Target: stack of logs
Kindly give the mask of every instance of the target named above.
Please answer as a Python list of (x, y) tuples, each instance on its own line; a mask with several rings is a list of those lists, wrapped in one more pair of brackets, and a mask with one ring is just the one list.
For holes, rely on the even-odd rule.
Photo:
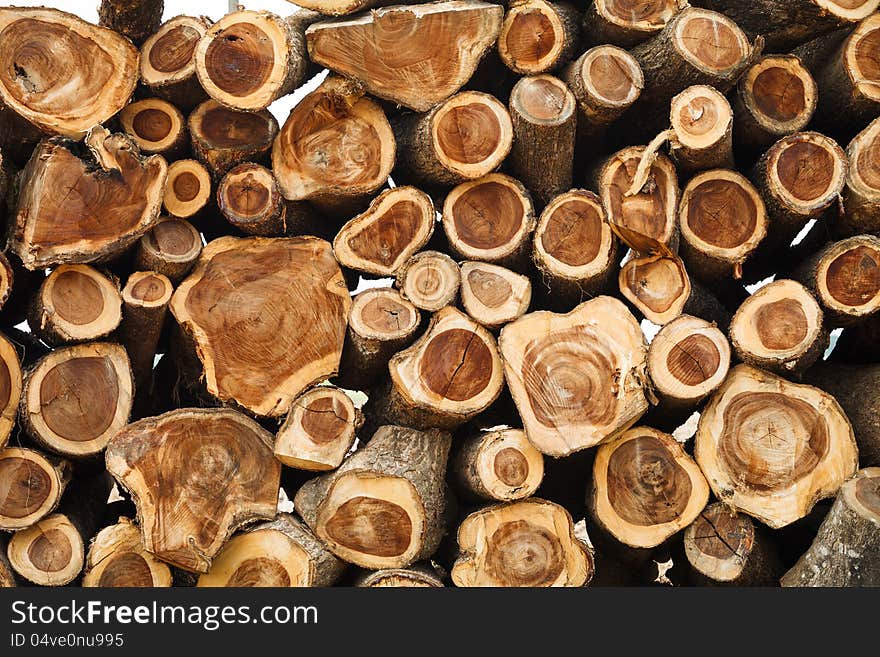
[[(0, 213), (9, 231), (0, 271), (0, 585), (165, 586), (360, 586), (809, 585), (880, 585), (880, 17), (877, 0), (599, 0), (588, 2), (458, 0), (391, 6), (381, 0), (299, 0), (290, 17), (240, 8), (217, 21), (180, 15), (161, 24), (162, 0), (102, 0), (99, 27), (56, 9), (0, 7)], [(282, 123), (267, 108), (298, 89), (299, 100)]]

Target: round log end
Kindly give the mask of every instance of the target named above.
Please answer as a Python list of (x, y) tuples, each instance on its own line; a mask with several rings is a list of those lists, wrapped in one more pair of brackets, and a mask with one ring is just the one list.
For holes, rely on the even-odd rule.
[(195, 62), (194, 55), (197, 44), (207, 28), (206, 20), (187, 16), (177, 16), (164, 23), (155, 34), (151, 35), (142, 45), (140, 63), (140, 74), (142, 82), (149, 87), (159, 87), (191, 77), (195, 74)]
[(10, 540), (8, 547), (9, 560), (16, 572), (31, 582), (43, 586), (63, 586), (74, 580), (82, 570), (85, 558), (83, 538), (75, 527), (65, 515), (56, 513), (46, 517), (32, 525), (15, 533)]
[(193, 159), (176, 160), (169, 165), (168, 176), (165, 189), (163, 202), (166, 210), (170, 216), (184, 219), (192, 217), (205, 207), (211, 196), (211, 182), (210, 175), (204, 165)]
[[(644, 86), (644, 76), (640, 66), (635, 58), (624, 49), (612, 45), (600, 45), (589, 50), (578, 60), (579, 76), (583, 83), (588, 107), (593, 105), (603, 108), (622, 110), (631, 106), (639, 97)], [(590, 116), (589, 110), (586, 116)]]
[(421, 320), (419, 309), (412, 303), (404, 298), (398, 291), (390, 288), (376, 288), (363, 291), (353, 298), (349, 321), (350, 330), (356, 335), (364, 339), (384, 342), (402, 340), (412, 336), (418, 328)]
[(148, 98), (128, 104), (119, 114), (119, 121), (124, 132), (129, 135), (142, 151), (149, 154), (154, 153), (165, 154), (180, 146), (183, 142), (186, 125), (182, 114), (172, 103), (156, 98)]
[(772, 146), (766, 155), (770, 190), (783, 206), (798, 214), (807, 215), (815, 214), (833, 203), (842, 191), (846, 180), (847, 162), (846, 155), (834, 140), (815, 132), (800, 132), (782, 138)]
[(460, 283), (460, 269), (452, 258), (445, 254), (437, 251), (423, 251), (410, 258), (399, 271), (395, 283), (404, 298), (412, 303), (416, 308), (430, 312), (435, 312), (452, 303), (458, 294)]
[(697, 518), (684, 532), (684, 543), (686, 558), (696, 571), (714, 582), (734, 582), (741, 576), (750, 554), (755, 546), (755, 525), (749, 516), (737, 513), (722, 503), (715, 503), (706, 507)]
[(271, 236), (284, 233), (284, 202), (278, 185), (271, 170), (257, 163), (243, 163), (229, 170), (219, 184), (217, 190), (217, 201), (220, 211), (231, 224), (246, 234)]
[(58, 504), (67, 482), (67, 472), (65, 467), (57, 467), (44, 456), (33, 450), (15, 447), (9, 447), (0, 451), (0, 530), (15, 531), (31, 526), (51, 512)]
[(212, 562), (211, 568), (199, 577), (196, 587), (234, 587), (239, 588), (262, 587), (306, 587), (312, 585), (313, 568), (309, 555), (306, 550), (279, 530), (266, 528), (239, 534), (228, 541)]
[(676, 20), (673, 41), (676, 49), (683, 58), (700, 71), (715, 76), (724, 76), (732, 74), (743, 66), (751, 55), (751, 47), (745, 34), (733, 20), (720, 13), (698, 8), (688, 8), (683, 11)]
[(548, 71), (555, 67), (565, 47), (565, 26), (560, 16), (549, 3), (539, 0), (527, 0), (510, 7), (505, 15), (498, 40), (498, 51), (503, 62), (512, 70), (521, 75), (532, 75)]
[(671, 102), (670, 119), (678, 143), (684, 148), (698, 150), (708, 148), (722, 140), (731, 128), (733, 120), (733, 112), (726, 98), (712, 87), (701, 85), (693, 85), (674, 97)]
[(564, 82), (553, 76), (544, 74), (523, 78), (514, 86), (510, 98), (510, 108), (519, 114), (526, 122), (538, 125), (562, 125), (570, 120), (576, 109), (576, 102), (573, 95)]
[(170, 567), (143, 548), (140, 531), (136, 524), (126, 518), (120, 518), (118, 523), (104, 528), (96, 535), (89, 546), (85, 571), (82, 582), (82, 587), (117, 588), (139, 588), (170, 587), (172, 583), (172, 576)]
[(820, 258), (815, 271), (816, 292), (823, 305), (835, 315), (837, 323), (850, 323), (874, 314), (880, 311), (880, 238), (866, 235), (862, 235), (837, 242), (825, 250)]
[(474, 320), (490, 329), (495, 329), (520, 317), (527, 311), (531, 301), (532, 285), (527, 277), (502, 267), (480, 262), (468, 261), (461, 264), (461, 300), (466, 311)]
[(813, 77), (797, 56), (789, 55), (775, 55), (767, 55), (751, 66), (743, 76), (739, 84), (738, 93), (746, 110), (758, 125), (771, 135), (781, 136), (803, 130), (810, 121), (816, 109), (818, 98), (818, 88)]

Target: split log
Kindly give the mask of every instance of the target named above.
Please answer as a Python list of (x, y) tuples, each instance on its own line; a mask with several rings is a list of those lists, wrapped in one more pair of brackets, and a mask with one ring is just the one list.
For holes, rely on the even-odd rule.
[(2, 7), (0, 11), (0, 102), (44, 131), (78, 140), (89, 130), (110, 118), (125, 106), (134, 90), (137, 79), (138, 52), (129, 41), (111, 30), (95, 26), (71, 14), (48, 8)]
[(574, 534), (574, 526), (570, 514), (562, 507), (551, 502), (536, 498), (487, 507), (471, 514), (460, 525), (457, 536), (460, 553), (451, 573), (453, 583), (460, 587), (490, 586), (497, 587), (579, 587), (587, 585), (595, 572), (592, 556)]
[(212, 560), (235, 529), (249, 522), (275, 517), (279, 489), (281, 465), (272, 454), (273, 437), (254, 421), (235, 411), (223, 409), (180, 409), (155, 417), (146, 418), (125, 427), (112, 438), (106, 452), (106, 469), (131, 496), (137, 507), (138, 519), (145, 548), (163, 561), (188, 571), (207, 572)]
[(13, 343), (4, 335), (0, 332), (0, 451), (6, 446), (9, 437), (15, 425), (23, 385), (20, 357)]
[(286, 233), (286, 205), (279, 186), (271, 170), (259, 164), (247, 162), (238, 165), (227, 172), (218, 185), (216, 194), (218, 207), (223, 215), (230, 224), (247, 235), (262, 236), (280, 236)]
[(521, 75), (533, 75), (549, 72), (569, 62), (575, 55), (580, 44), (581, 16), (573, 5), (563, 2), (550, 2), (546, 0), (513, 0), (505, 13), (498, 39), (498, 50), (502, 61), (514, 72)]
[(565, 315), (541, 311), (527, 314), (502, 329), (499, 340), (508, 386), (524, 424), (529, 441), (544, 454), (559, 457), (593, 446), (610, 439), (636, 422), (649, 406), (644, 394), (646, 347), (639, 323), (619, 300), (605, 296), (600, 296), (581, 304)]
[(460, 284), (460, 269), (453, 259), (446, 254), (436, 251), (422, 251), (411, 258), (399, 269), (394, 285), (400, 290), (402, 298), (413, 304), (416, 308), (430, 312), (435, 312), (447, 306), (453, 305), (458, 295)]
[(524, 185), (517, 180), (501, 173), (493, 173), (479, 179), (460, 184), (451, 190), (444, 201), (442, 216), (443, 226), (451, 251), (462, 259), (475, 260), (520, 269), (525, 266), (530, 236), (535, 226), (535, 216), (531, 197)]
[(692, 524), (684, 530), (684, 548), (686, 557), (693, 571), (692, 578), (696, 584), (722, 586), (773, 586), (777, 584), (781, 569), (779, 557), (768, 535), (745, 514), (738, 514), (722, 503), (713, 503), (706, 507)]
[(456, 444), (456, 451), (450, 466), (452, 479), (458, 489), (466, 498), (476, 501), (495, 501), (508, 502), (522, 499), (532, 496), (541, 484), (544, 476), (544, 457), (528, 440), (524, 431), (517, 429), (503, 429), (478, 433)]
[(598, 448), (593, 468), (593, 480), (588, 506), (593, 520), (620, 542), (635, 548), (653, 548), (692, 523), (706, 506), (709, 496), (709, 487), (698, 466), (679, 443), (670, 435), (648, 427), (636, 427)]
[(491, 333), (455, 308), (446, 306), (435, 313), (425, 333), (410, 347), (391, 358), (388, 368), (390, 377), (368, 401), (365, 412), (374, 424), (394, 423), (419, 429), (455, 429), (488, 408), (498, 397), (504, 386), (502, 366), (495, 340)]
[(144, 587), (148, 588), (172, 586), (172, 576), (170, 567), (143, 548), (140, 530), (129, 518), (120, 517), (117, 523), (104, 528), (95, 536), (88, 550), (82, 583), (83, 587), (113, 588), (118, 587)]
[(113, 30), (129, 39), (136, 45), (141, 45), (145, 39), (157, 31), (160, 25), (164, 6), (164, 0), (101, 0), (98, 10), (99, 25)]
[(657, 34), (681, 10), (683, 3), (678, 0), (603, 0), (594, 0), (588, 4), (584, 20), (584, 28), (585, 38), (596, 44), (612, 44), (625, 48), (631, 48)]
[(275, 457), (286, 466), (308, 471), (324, 471), (337, 469), (354, 443), (357, 432), (363, 423), (363, 417), (350, 398), (342, 389), (329, 386), (315, 386), (295, 399), (287, 416), (276, 437), (274, 449)]
[(237, 11), (230, 12), (208, 28), (197, 43), (194, 53), (195, 69), (199, 82), (211, 98), (232, 109), (255, 112), (266, 109), (275, 100), (290, 93), (304, 81), (310, 68), (306, 53), (305, 28), (320, 17), (313, 12), (299, 11), (284, 19), (271, 12), (247, 10), (240, 6)]
[(718, 169), (699, 173), (690, 180), (683, 192), (678, 210), (680, 237), (679, 253), (690, 274), (709, 285), (726, 285), (733, 279), (741, 279), (744, 262), (751, 257), (766, 236), (769, 223), (764, 201), (750, 181), (735, 170)]
[(541, 215), (534, 233), (532, 258), (541, 278), (536, 284), (539, 293), (547, 304), (555, 309), (570, 308), (589, 298), (607, 291), (614, 276), (618, 250), (618, 241), (614, 235), (598, 196), (592, 192), (576, 189), (557, 196), (548, 203)]
[(53, 346), (104, 339), (118, 327), (122, 318), (122, 300), (117, 282), (89, 265), (61, 265), (45, 278), (33, 299), (28, 315), (29, 328), (49, 345)]
[(142, 157), (130, 139), (122, 134), (112, 134), (98, 125), (85, 138), (85, 147), (66, 139), (54, 139), (42, 142), (21, 174), (20, 187), (10, 247), (30, 270), (68, 263), (83, 263), (109, 259), (121, 253), (156, 223), (160, 211), (167, 171), (165, 160), (160, 156)]
[(211, 178), (209, 172), (201, 162), (191, 159), (183, 159), (170, 163), (168, 170), (168, 175), (164, 193), (163, 202), (165, 209), (169, 216), (181, 219), (198, 220), (212, 198)]
[(813, 365), (823, 354), (828, 345), (829, 335), (823, 324), (823, 313), (815, 298), (800, 284), (791, 280), (780, 279), (760, 288), (743, 302), (733, 317), (730, 327), (730, 339), (738, 359), (742, 362), (785, 376), (799, 375)]
[(880, 119), (877, 119), (854, 138), (847, 147), (848, 171), (843, 196), (844, 213), (833, 226), (832, 230), (838, 235), (842, 237), (869, 233), (880, 236)]
[(278, 132), (278, 124), (274, 116), (267, 111), (253, 112), (244, 112), (225, 107), (213, 100), (209, 100), (198, 105), (188, 118), (188, 127), (193, 152), (196, 158), (206, 166), (215, 180), (219, 180), (225, 173), (238, 164), (249, 161), (259, 162), (265, 160)]
[(340, 228), (333, 241), (333, 253), (340, 265), (356, 271), (382, 277), (395, 276), (407, 260), (424, 247), (432, 235), (436, 220), (433, 202), (428, 195), (414, 187), (398, 186), (383, 192), (372, 201), (366, 211), (354, 217)]
[(19, 415), (22, 427), (26, 433), (40, 445), (53, 452), (70, 458), (85, 459), (99, 455), (116, 432), (128, 422), (133, 402), (134, 384), (129, 360), (124, 348), (116, 344), (104, 342), (94, 342), (56, 349), (45, 356), (25, 375)]
[(577, 117), (577, 104), (574, 96), (563, 81), (549, 75), (540, 75), (521, 79), (512, 90), (509, 103), (509, 109), (513, 125), (514, 139), (509, 158), (510, 170), (531, 192), (538, 205), (543, 208), (553, 197), (571, 188)]
[(311, 385), (337, 373), (351, 299), (328, 243), (315, 237), (292, 238), (244, 238), (224, 237), (215, 240), (205, 247), (194, 271), (176, 289), (170, 304), (172, 313), (196, 351), (208, 393), (223, 402), (231, 402), (257, 415), (276, 417), (286, 414), (294, 398)]
[(681, 176), (709, 169), (733, 167), (733, 112), (727, 99), (711, 86), (696, 85), (687, 88), (671, 100), (670, 119), (672, 133), (669, 146), (670, 156)]
[(295, 509), (316, 535), (341, 559), (368, 569), (401, 568), (426, 558), (435, 552), (446, 530), (447, 494), (444, 477), (451, 440), (449, 434), (435, 429), (425, 432), (397, 426), (382, 426), (364, 446), (353, 454), (335, 471), (310, 480), (299, 489), (294, 500)]
[(461, 264), (461, 299), (463, 308), (475, 321), (491, 330), (496, 330), (526, 313), (531, 302), (532, 293), (530, 279), (503, 267), (479, 262), (469, 261)]
[(8, 447), (0, 451), (0, 529), (8, 531), (16, 531), (33, 525), (53, 511), (58, 505), (70, 478), (72, 469), (69, 463), (62, 459), (42, 454), (34, 450), (15, 447)]
[(880, 587), (880, 506), (880, 467), (863, 469), (842, 486), (832, 507), (819, 529), (818, 534), (808, 550), (795, 565), (781, 579), (782, 586), (809, 587)]
[(137, 392), (142, 394), (147, 390), (151, 379), (155, 356), (164, 324), (166, 313), (173, 291), (173, 287), (169, 279), (164, 275), (149, 271), (135, 271), (129, 277), (121, 294), (123, 306), (121, 323), (119, 327), (118, 339), (128, 353)]
[(734, 131), (737, 136), (737, 144), (752, 153), (762, 153), (782, 137), (804, 130), (813, 118), (819, 97), (817, 84), (810, 72), (798, 57), (793, 55), (767, 55), (751, 65), (739, 80), (734, 98)]
[(421, 323), (421, 315), (417, 307), (393, 288), (376, 288), (364, 290), (352, 299), (347, 331), (338, 374), (334, 381), (344, 387), (357, 390), (363, 390), (373, 386), (385, 373), (391, 357), (411, 344)]
[(394, 165), (396, 144), (391, 127), (380, 105), (366, 96), (355, 83), (330, 75), (316, 90), (303, 98), (293, 109), (284, 124), (272, 149), (272, 167), (284, 196), (289, 200), (308, 200), (328, 207), (331, 213), (351, 216), (353, 208), (361, 208), (374, 192), (385, 184)]
[(478, 91), (463, 91), (449, 98), (426, 113), (405, 115), (393, 124), (398, 147), (395, 181), (408, 180), (431, 186), (452, 185), (487, 175), (499, 167), (510, 151), (513, 140), (513, 128), (507, 108), (495, 97)]
[(143, 271), (152, 271), (167, 276), (171, 282), (178, 283), (187, 275), (194, 266), (201, 253), (202, 247), (202, 238), (198, 231), (186, 220), (170, 218), (161, 221), (142, 237), (137, 246), (133, 267)]
[(387, 569), (363, 573), (356, 581), (356, 586), (370, 588), (390, 587), (401, 588), (428, 587), (439, 588), (444, 587), (443, 581), (434, 569), (427, 565), (415, 564), (409, 568)]
[(199, 577), (197, 587), (330, 587), (341, 575), (345, 568), (345, 563), (332, 554), (322, 542), (299, 520), (292, 515), (281, 513), (273, 520), (250, 527), (230, 539), (214, 559), (208, 572)]
[(143, 153), (163, 155), (168, 161), (180, 158), (189, 145), (186, 133), (186, 124), (183, 114), (172, 103), (156, 98), (147, 98), (126, 105), (118, 115), (122, 129), (137, 145)]
[(834, 398), (817, 388), (795, 384), (747, 365), (739, 365), (732, 369), (727, 379), (702, 412), (695, 442), (695, 457), (719, 501), (756, 518), (775, 529), (786, 526), (808, 514), (818, 500), (834, 495), (840, 487), (857, 469), (858, 454), (852, 428), (841, 407)]
[(195, 70), (195, 60), (194, 55), (197, 44), (210, 25), (210, 20), (204, 17), (177, 16), (162, 24), (142, 45), (140, 60), (140, 80), (153, 94), (170, 102), (183, 111), (189, 112), (197, 105), (207, 99), (207, 95), (198, 80)]
[(465, 0), (421, 5), (380, 8), (354, 17), (314, 23), (306, 31), (309, 58), (315, 63), (360, 82), (368, 93), (420, 112), (425, 112), (457, 92), (472, 76), (481, 58), (495, 42), (500, 32), (503, 10), (500, 6), (474, 0)]

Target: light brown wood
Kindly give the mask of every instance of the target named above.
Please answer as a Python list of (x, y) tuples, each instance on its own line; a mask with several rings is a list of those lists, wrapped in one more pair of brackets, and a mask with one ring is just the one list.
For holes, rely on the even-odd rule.
[(194, 266), (202, 250), (202, 235), (186, 220), (170, 218), (160, 218), (159, 222), (140, 239), (136, 248), (134, 264), (139, 270), (154, 271), (166, 276), (174, 283), (180, 282)]
[(680, 258), (673, 255), (655, 255), (629, 259), (619, 271), (618, 279), (620, 293), (647, 319), (655, 324), (664, 325), (682, 314), (691, 297), (692, 289), (690, 278)]
[(64, 514), (54, 513), (38, 521), (33, 525), (17, 532), (11, 537), (7, 551), (10, 563), (17, 573), (29, 581), (42, 586), (61, 586), (71, 583), (80, 573), (84, 565), (85, 555), (85, 545), (82, 537), (70, 520)]
[(480, 262), (468, 261), (461, 264), (461, 299), (464, 309), (475, 321), (492, 330), (496, 330), (526, 313), (531, 302), (532, 290), (530, 281), (527, 277), (500, 266)]
[(402, 266), (397, 275), (395, 284), (404, 299), (412, 303), (416, 308), (430, 312), (435, 312), (454, 303), (458, 295), (460, 284), (460, 269), (453, 259), (444, 253), (436, 251), (422, 251), (411, 258)]
[(72, 468), (67, 461), (46, 455), (31, 449), (16, 447), (8, 447), (0, 451), (0, 530), (15, 531), (31, 526), (56, 509), (71, 476)]
[(283, 236), (287, 229), (287, 209), (278, 184), (272, 171), (259, 164), (246, 162), (235, 167), (226, 173), (218, 185), (216, 195), (219, 209), (229, 223), (246, 234), (258, 236)]
[(88, 548), (82, 583), (83, 587), (113, 588), (120, 587), (138, 587), (151, 588), (172, 586), (172, 573), (168, 565), (151, 554), (143, 547), (140, 530), (134, 522), (128, 518), (120, 517), (117, 523), (104, 528), (95, 536)]
[(403, 569), (385, 569), (377, 571), (371, 571), (364, 572), (362, 577), (357, 578), (356, 586), (371, 588), (389, 587), (402, 588), (428, 587), (439, 588), (445, 586), (442, 579), (432, 567), (420, 564), (414, 564), (413, 566)]
[(875, 119), (851, 141), (847, 148), (848, 168), (846, 183), (843, 193), (844, 216), (835, 224), (834, 229), (841, 237), (869, 233), (880, 234), (880, 120)]
[(141, 47), (140, 66), (140, 81), (156, 95), (172, 103), (183, 111), (188, 112), (208, 97), (196, 77), (194, 52), (198, 42), (209, 26), (211, 21), (205, 17), (195, 17), (182, 15), (172, 18), (161, 25), (158, 30), (146, 39)]
[(726, 98), (712, 87), (704, 85), (694, 85), (686, 89), (672, 99), (670, 109), (670, 120), (672, 135), (669, 146), (670, 156), (676, 166), (678, 173), (683, 176), (699, 171), (733, 166), (733, 112)]
[(179, 158), (188, 147), (185, 118), (180, 110), (167, 101), (155, 98), (148, 98), (133, 102), (125, 106), (118, 116), (122, 130), (131, 137), (143, 153), (152, 154), (160, 154), (170, 160)]
[(129, 277), (122, 291), (122, 321), (119, 327), (118, 339), (128, 353), (134, 378), (136, 391), (143, 394), (149, 386), (158, 345), (163, 329), (168, 306), (174, 289), (169, 279), (164, 275), (149, 271), (135, 271)]
[(529, 497), (535, 493), (544, 478), (544, 457), (528, 440), (524, 431), (517, 429), (502, 429), (477, 433), (457, 443), (450, 466), (452, 478), (458, 489), (466, 498), (478, 501), (513, 501)]
[(170, 163), (168, 170), (168, 176), (164, 192), (163, 203), (168, 216), (180, 219), (198, 219), (211, 199), (212, 190), (210, 173), (201, 162), (191, 159), (183, 159)]
[(14, 346), (6, 336), (0, 333), (0, 449), (6, 446), (9, 437), (15, 425), (22, 388), (22, 372), (20, 358)]
[(498, 49), (501, 59), (511, 70), (521, 75), (531, 75), (548, 72), (561, 66), (571, 60), (580, 44), (581, 16), (572, 4), (564, 2), (549, 2), (545, 0), (513, 0), (505, 14), (498, 40)]
[(626, 48), (630, 48), (660, 32), (682, 7), (684, 3), (679, 0), (595, 0), (586, 7), (585, 22), (585, 36), (594, 43), (610, 43)]

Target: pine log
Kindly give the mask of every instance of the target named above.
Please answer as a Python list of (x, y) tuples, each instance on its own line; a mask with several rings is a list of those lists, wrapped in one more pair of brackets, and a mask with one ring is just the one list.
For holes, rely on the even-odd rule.
[(88, 130), (110, 118), (125, 106), (134, 90), (137, 79), (138, 52), (130, 42), (111, 30), (95, 26), (71, 14), (54, 9), (2, 7), (0, 13), (0, 102), (47, 133), (63, 135), (79, 141)]
[(421, 314), (415, 305), (403, 297), (401, 293), (392, 288), (376, 288), (364, 290), (353, 298), (348, 321), (348, 326), (338, 374), (333, 381), (344, 387), (357, 390), (364, 390), (372, 387), (387, 370), (388, 363), (391, 357), (411, 344), (421, 323)]
[(154, 94), (172, 103), (182, 111), (188, 112), (207, 99), (207, 95), (198, 80), (195, 69), (195, 60), (194, 55), (197, 44), (210, 25), (210, 20), (204, 17), (177, 16), (162, 24), (154, 33), (146, 39), (141, 48), (140, 65), (140, 81)]
[(850, 142), (847, 148), (848, 170), (843, 196), (844, 213), (833, 226), (834, 232), (841, 237), (845, 237), (869, 233), (880, 236), (880, 119), (876, 119)]
[(167, 563), (192, 572), (207, 572), (212, 560), (235, 529), (249, 522), (275, 517), (279, 489), (281, 465), (272, 454), (273, 437), (254, 421), (235, 411), (223, 409), (180, 409), (155, 417), (147, 418), (126, 426), (113, 437), (106, 451), (106, 467), (122, 488), (129, 492), (137, 507), (138, 521), (146, 549)]
[(503, 62), (514, 72), (521, 75), (533, 75), (549, 72), (569, 62), (575, 55), (580, 45), (581, 17), (573, 5), (563, 2), (550, 2), (546, 0), (512, 0), (504, 17), (498, 39), (498, 51)]
[(700, 585), (723, 586), (772, 586), (777, 584), (781, 569), (780, 559), (767, 533), (747, 515), (737, 513), (722, 503), (713, 503), (706, 507), (692, 524), (685, 529), (683, 542), (686, 557), (693, 571), (691, 580)]
[(542, 208), (554, 197), (571, 188), (577, 117), (577, 105), (574, 96), (563, 81), (549, 75), (539, 75), (521, 79), (512, 90), (509, 103), (509, 109), (513, 125), (514, 139), (509, 158), (510, 170), (530, 191), (538, 206)]
[(210, 173), (202, 163), (193, 159), (183, 159), (170, 163), (168, 170), (168, 176), (164, 192), (163, 203), (168, 216), (193, 221), (199, 220), (210, 202), (212, 193)]
[(435, 429), (425, 432), (399, 426), (382, 426), (364, 447), (353, 454), (336, 471), (311, 479), (299, 489), (294, 500), (295, 509), (316, 535), (339, 558), (364, 568), (375, 569), (406, 567), (433, 554), (446, 531), (447, 495), (444, 477), (451, 440), (448, 433)]
[(162, 220), (141, 238), (136, 249), (134, 265), (138, 270), (155, 272), (167, 276), (172, 283), (179, 283), (191, 271), (202, 251), (202, 238), (198, 231), (189, 223), (181, 219), (167, 218)]
[(510, 151), (513, 140), (513, 128), (507, 108), (495, 97), (479, 91), (462, 91), (425, 113), (406, 114), (394, 122), (393, 126), (398, 147), (398, 157), (394, 174), (396, 181), (410, 181), (431, 186), (452, 185), (484, 176), (498, 168)]
[(495, 501), (508, 502), (522, 499), (532, 496), (540, 485), (544, 476), (544, 457), (528, 440), (524, 431), (517, 429), (502, 429), (477, 433), (462, 441), (457, 441), (454, 454), (450, 464), (450, 475), (458, 491), (466, 498), (473, 501)]
[(470, 79), (483, 55), (495, 42), (500, 32), (503, 10), (500, 6), (474, 0), (457, 0), (449, 2), (436, 2), (423, 5), (380, 8), (354, 17), (314, 23), (306, 31), (309, 58), (315, 63), (360, 82), (368, 93), (420, 112), (427, 111), (456, 92)]
[(671, 19), (686, 5), (679, 0), (592, 0), (588, 5), (584, 19), (584, 33), (587, 40), (595, 44), (612, 44), (625, 48), (631, 48), (659, 33)]
[(313, 237), (293, 238), (245, 238), (223, 237), (205, 247), (194, 271), (176, 289), (170, 304), (172, 313), (196, 351), (208, 393), (223, 402), (231, 402), (257, 415), (275, 417), (286, 414), (293, 399), (311, 385), (335, 374), (338, 368), (351, 299), (328, 243)]
[(23, 384), (20, 358), (14, 344), (4, 335), (0, 332), (0, 450), (5, 447), (15, 424)]
[(455, 303), (460, 288), (460, 269), (453, 259), (446, 254), (436, 251), (422, 251), (411, 258), (399, 269), (394, 285), (400, 290), (402, 298), (413, 304), (416, 308), (432, 313)]
[(54, 346), (104, 339), (117, 329), (122, 318), (122, 301), (117, 281), (88, 265), (60, 265), (46, 278), (33, 298), (28, 315), (29, 328), (49, 345)]
[(530, 442), (544, 454), (559, 457), (593, 446), (610, 439), (636, 422), (648, 408), (644, 387), (646, 382), (645, 365), (647, 350), (638, 322), (619, 300), (606, 296), (600, 296), (581, 304), (565, 315), (541, 311), (527, 314), (502, 329), (499, 340), (507, 383), (520, 415)]
[(366, 211), (354, 217), (340, 228), (333, 241), (333, 253), (340, 265), (356, 271), (382, 277), (391, 277), (396, 275), (407, 260), (424, 247), (433, 233), (436, 220), (433, 202), (428, 195), (414, 187), (398, 186), (383, 192), (373, 199)]
[(39, 360), (34, 367), (25, 374), (19, 416), (23, 430), (40, 445), (51, 451), (70, 458), (85, 459), (97, 456), (103, 451), (111, 437), (128, 422), (134, 395), (134, 383), (129, 359), (124, 348), (117, 344), (105, 342), (95, 342), (56, 349)]
[(833, 496), (839, 488), (857, 469), (858, 454), (852, 428), (841, 407), (834, 398), (817, 388), (791, 383), (779, 377), (747, 365), (739, 365), (732, 369), (727, 379), (702, 412), (695, 442), (695, 456), (717, 498), (735, 509), (751, 515), (774, 529), (784, 527), (807, 515), (818, 500)]
[(32, 450), (18, 447), (8, 447), (0, 451), (0, 530), (15, 531), (31, 526), (55, 510), (70, 479), (72, 468), (67, 461)]
[(209, 570), (198, 578), (197, 587), (330, 587), (341, 575), (345, 568), (345, 563), (332, 554), (322, 542), (299, 520), (293, 515), (281, 513), (274, 520), (249, 527), (229, 540), (215, 558)]
[(164, 0), (101, 0), (98, 10), (99, 20), (99, 25), (113, 30), (131, 40), (136, 46), (140, 46), (148, 36), (156, 32), (160, 25), (164, 7)]
[(53, 139), (42, 142), (21, 174), (19, 194), (10, 247), (30, 270), (68, 263), (94, 262), (117, 256), (154, 225), (158, 219), (167, 172), (166, 161), (160, 156), (142, 157), (133, 142), (124, 134), (112, 134), (97, 125), (85, 138), (85, 147), (65, 139)]
[(140, 530), (129, 518), (120, 517), (117, 523), (104, 528), (93, 539), (88, 549), (82, 583), (83, 587), (113, 588), (120, 587), (130, 588), (135, 587), (170, 587), (172, 583), (172, 574), (168, 565), (151, 554), (143, 547)]
[(225, 173), (238, 164), (249, 161), (261, 162), (266, 160), (270, 149), (278, 133), (278, 122), (268, 111), (252, 112), (244, 112), (224, 107), (212, 99), (199, 104), (187, 119), (193, 153), (208, 169), (215, 180), (219, 180)]
[(530, 280), (525, 276), (496, 265), (472, 261), (461, 263), (461, 301), (464, 309), (472, 319), (491, 330), (496, 330), (526, 313), (531, 302), (532, 293)]
[(559, 586), (576, 587), (585, 586), (592, 579), (594, 568), (592, 556), (574, 534), (574, 526), (570, 514), (562, 507), (537, 497), (525, 500), (487, 507), (469, 515), (459, 527), (457, 536), (460, 554), (452, 569), (452, 582), (459, 587), (489, 586), (496, 587), (542, 587)]
[(125, 106), (118, 116), (122, 129), (135, 143), (144, 154), (161, 154), (168, 160), (179, 159), (189, 147), (184, 116), (178, 109), (169, 102), (156, 98), (148, 98), (133, 102)]
[(709, 169), (733, 167), (733, 112), (726, 98), (711, 86), (696, 85), (688, 88), (673, 98), (671, 102), (670, 117), (672, 135), (669, 146), (670, 156), (680, 175), (684, 176)]
[(427, 587), (438, 588), (444, 587), (443, 581), (433, 567), (421, 564), (415, 564), (407, 568), (387, 569), (375, 571), (365, 571), (356, 581), (356, 586), (370, 588), (388, 587), (401, 588)]
[(862, 469), (841, 487), (831, 509), (819, 529), (818, 534), (808, 550), (794, 566), (781, 579), (782, 586), (811, 587), (880, 587), (880, 489), (880, 467)]
[(453, 307), (444, 307), (433, 315), (425, 333), (410, 347), (391, 358), (388, 368), (390, 377), (369, 400), (364, 411), (375, 425), (394, 423), (419, 429), (455, 429), (485, 410), (497, 399), (504, 386), (504, 377), (495, 339), (490, 332)]
[(350, 398), (342, 389), (330, 386), (315, 386), (295, 399), (287, 416), (276, 437), (274, 449), (275, 457), (285, 465), (303, 470), (320, 472), (338, 468), (353, 444), (357, 433), (363, 422), (363, 417)]
[(823, 313), (815, 298), (800, 284), (792, 280), (780, 279), (760, 288), (744, 301), (735, 314), (730, 324), (730, 338), (737, 357), (740, 361), (783, 376), (796, 376), (812, 366), (823, 354), (828, 345), (829, 335), (823, 324)]
[(173, 286), (167, 276), (149, 271), (135, 271), (129, 277), (122, 291), (122, 320), (119, 328), (118, 339), (128, 352), (135, 384), (135, 390), (140, 394), (147, 390), (152, 376), (153, 365), (164, 323), (167, 309), (173, 292)]

